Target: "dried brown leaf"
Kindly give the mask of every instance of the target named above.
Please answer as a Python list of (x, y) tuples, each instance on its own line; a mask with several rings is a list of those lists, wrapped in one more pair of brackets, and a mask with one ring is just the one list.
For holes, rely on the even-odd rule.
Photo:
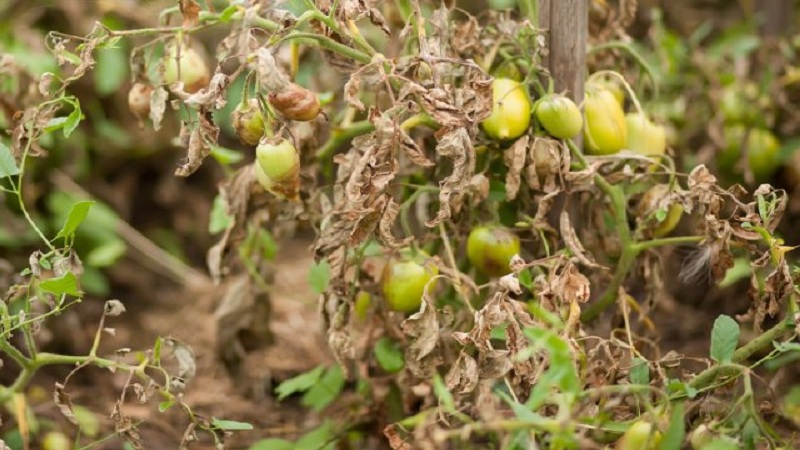
[(504, 162), (508, 170), (505, 181), (506, 200), (514, 200), (517, 196), (520, 187), (522, 170), (525, 164), (526, 154), (528, 151), (529, 136), (525, 135), (517, 140), (504, 152)]
[(439, 199), (440, 203), (437, 215), (433, 220), (427, 222), (426, 226), (433, 227), (451, 217), (453, 209), (458, 209), (461, 197), (468, 189), (475, 171), (475, 151), (466, 129), (462, 128), (457, 128), (440, 137), (436, 149), (438, 155), (453, 159), (453, 172), (446, 178), (440, 182)]

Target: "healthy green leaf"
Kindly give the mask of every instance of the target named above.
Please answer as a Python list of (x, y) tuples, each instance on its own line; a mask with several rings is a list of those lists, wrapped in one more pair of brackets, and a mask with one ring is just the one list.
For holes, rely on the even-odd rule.
[(72, 206), (65, 222), (61, 229), (58, 233), (55, 238), (64, 238), (68, 240), (74, 236), (75, 232), (80, 225), (86, 218), (91, 207), (95, 203), (92, 201), (80, 201), (72, 205)]
[(280, 401), (293, 394), (300, 392), (304, 392), (310, 389), (313, 385), (317, 383), (323, 374), (324, 368), (320, 366), (312, 370), (282, 382), (279, 386), (277, 386), (275, 391), (278, 396), (278, 400)]
[(77, 100), (72, 101), (73, 110), (66, 119), (63, 126), (63, 133), (66, 138), (69, 138), (70, 136), (78, 126), (82, 118), (82, 113), (80, 107), (80, 105)]
[(437, 373), (434, 377), (433, 381), (435, 394), (438, 399), (440, 404), (444, 407), (446, 411), (455, 411), (455, 402), (453, 397), (451, 393), (447, 388), (444, 383), (440, 375)]
[(241, 161), (245, 157), (241, 152), (217, 145), (210, 145), (211, 151), (211, 156), (215, 158), (220, 164), (225, 165), (230, 165), (235, 164)]
[(213, 427), (222, 430), (253, 430), (254, 428), (252, 424), (248, 423), (229, 420), (225, 420), (214, 418), (213, 417), (212, 422)]
[(302, 400), (301, 405), (309, 407), (316, 412), (319, 412), (333, 402), (340, 394), (344, 388), (345, 380), (343, 371), (338, 365), (334, 365), (327, 370), (322, 378), (307, 391)]
[(282, 439), (265, 439), (256, 442), (247, 449), (250, 450), (295, 450), (295, 444), (290, 441)]
[(82, 295), (78, 288), (77, 278), (70, 272), (58, 278), (52, 278), (39, 283), (39, 288), (43, 291), (58, 296), (66, 294), (75, 297), (79, 297)]
[(213, 201), (209, 222), (209, 234), (216, 234), (228, 228), (228, 226), (232, 223), (233, 219), (227, 212), (225, 202), (222, 196), (218, 194)]
[(399, 345), (393, 340), (387, 337), (384, 337), (377, 341), (374, 348), (374, 352), (378, 363), (382, 369), (389, 373), (394, 373), (403, 369), (404, 365), (404, 359), (403, 352)]
[(110, 267), (124, 255), (127, 249), (125, 242), (120, 239), (111, 239), (92, 249), (87, 255), (85, 260), (86, 264), (96, 267)]
[(294, 450), (333, 450), (336, 444), (335, 439), (337, 432), (333, 422), (329, 421), (325, 421), (322, 425), (301, 437), (295, 444)]
[(710, 355), (712, 359), (720, 363), (726, 364), (731, 362), (735, 350), (738, 344), (740, 332), (738, 323), (730, 317), (725, 315), (720, 315), (716, 320), (713, 326), (711, 338), (711, 342)]
[(646, 361), (637, 357), (632, 359), (632, 365), (629, 374), (631, 383), (641, 385), (649, 385), (650, 381), (649, 374), (649, 367)]
[(6, 146), (3, 142), (0, 142), (0, 178), (3, 178), (20, 174), (20, 170), (17, 166), (16, 161), (11, 152), (10, 148)]
[(309, 272), (309, 283), (316, 294), (321, 294), (327, 289), (330, 279), (330, 266), (326, 260), (322, 260), (321, 262), (312, 266)]

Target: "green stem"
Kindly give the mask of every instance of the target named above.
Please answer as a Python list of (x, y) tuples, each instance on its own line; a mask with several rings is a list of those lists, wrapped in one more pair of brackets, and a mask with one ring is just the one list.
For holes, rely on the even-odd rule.
[(367, 64), (371, 62), (372, 58), (367, 54), (361, 51), (335, 41), (327, 36), (317, 35), (312, 33), (300, 32), (291, 32), (274, 43), (275, 45), (285, 41), (295, 41), (328, 49), (341, 55), (363, 64)]
[(704, 238), (703, 236), (678, 236), (676, 237), (670, 237), (638, 242), (633, 244), (634, 248), (638, 251), (664, 246), (697, 243), (701, 242)]
[(773, 344), (773, 342), (793, 330), (794, 325), (792, 321), (788, 319), (784, 319), (773, 327), (757, 337), (744, 346), (735, 351), (732, 357), (732, 364), (715, 365), (705, 370), (696, 376), (689, 384), (694, 389), (701, 390), (713, 385), (721, 376), (732, 376), (742, 372), (742, 367), (737, 365), (749, 359), (752, 355), (770, 348)]
[(333, 130), (330, 137), (323, 146), (318, 149), (316, 157), (319, 162), (324, 162), (331, 158), (336, 150), (350, 140), (354, 138), (374, 131), (374, 126), (369, 120), (365, 120), (353, 123), (346, 128), (336, 129)]

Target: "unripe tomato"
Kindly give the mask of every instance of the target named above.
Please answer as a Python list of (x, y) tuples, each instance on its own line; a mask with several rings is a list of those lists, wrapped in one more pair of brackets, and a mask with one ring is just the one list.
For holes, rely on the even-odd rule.
[[(673, 231), (680, 221), (684, 210), (681, 203), (671, 202), (667, 209), (667, 214), (663, 221), (659, 222), (657, 226), (653, 229), (653, 237), (662, 237)], [(664, 201), (664, 197), (669, 193), (669, 187), (665, 184), (661, 184), (653, 186), (644, 195), (641, 202), (642, 214), (650, 214), (657, 210), (659, 206), (658, 203)]]
[(169, 46), (166, 52), (166, 56), (164, 76), (164, 81), (168, 84), (173, 84), (179, 82), (183, 82), (185, 91), (189, 93), (195, 93), (207, 85), (210, 79), (210, 71), (203, 57), (194, 49), (190, 46), (185, 44), (177, 45), (174, 44)]
[(136, 117), (141, 120), (148, 116), (150, 112), (150, 97), (153, 89), (149, 85), (142, 83), (135, 83), (131, 88), (128, 94), (128, 98), (129, 108)]
[(362, 321), (366, 319), (371, 305), (371, 296), (368, 292), (364, 291), (359, 291), (356, 296), (355, 300), (354, 311), (358, 319)]
[(248, 103), (240, 103), (232, 114), (232, 120), (233, 126), (238, 136), (242, 142), (248, 145), (258, 145), (265, 132), (265, 120), (259, 106), (258, 101), (254, 99), (250, 99)]
[(588, 90), (606, 90), (611, 92), (621, 107), (624, 108), (625, 98), (625, 90), (617, 79), (608, 77), (598, 79), (596, 78), (592, 80), (586, 88)]
[(755, 105), (758, 94), (758, 87), (753, 83), (735, 83), (724, 87), (720, 101), (720, 106), (725, 122), (729, 124), (744, 124), (749, 125), (753, 124), (757, 121), (759, 113), (759, 108)]
[(294, 146), (288, 140), (280, 139), (279, 140), (262, 142), (256, 149), (256, 156), (255, 171), (258, 182), (268, 191), (281, 198), (293, 200), (298, 199), (299, 183), (299, 171), (300, 165), (299, 154)]
[(520, 242), (518, 237), (507, 228), (491, 226), (481, 226), (475, 228), (470, 232), (467, 243), (467, 256), (472, 264), (483, 273), (489, 276), (502, 276), (511, 272), (509, 264), (513, 256), (518, 254), (520, 250)]
[(289, 119), (297, 121), (310, 121), (316, 118), (321, 111), (321, 106), (317, 95), (313, 92), (295, 83), (291, 83), (280, 92), (271, 92), (268, 97), (269, 103), (279, 112)]
[(524, 134), (529, 126), (532, 105), (525, 86), (511, 79), (503, 78), (495, 78), (492, 84), (493, 96), (493, 106), (491, 115), (481, 123), (486, 135), (495, 140), (509, 140), (514, 139)]
[(656, 156), (663, 155), (666, 150), (666, 132), (665, 128), (650, 121), (644, 114), (634, 113), (630, 113), (625, 116), (626, 120), (627, 138), (626, 149), (642, 155), (651, 156)]
[(624, 111), (610, 90), (593, 88), (586, 91), (585, 108), (585, 120), (584, 133), (586, 153), (594, 155), (607, 155), (616, 153), (626, 146), (627, 132)]
[(439, 274), (439, 269), (429, 256), (419, 250), (415, 256), (408, 250), (393, 258), (385, 265), (382, 277), (382, 288), (385, 299), (390, 309), (401, 312), (414, 312), (420, 308), (425, 287), (430, 281), (429, 292), (434, 288), (436, 281), (432, 279)]
[[(744, 126), (734, 125), (724, 129), (725, 135), (726, 147), (719, 156), (719, 163), (721, 168), (730, 173), (734, 173), (736, 164), (740, 161), (745, 145), (747, 149), (749, 167), (758, 182), (768, 181), (780, 165), (780, 143), (773, 133), (766, 129), (758, 128), (753, 128), (748, 131)], [(746, 143), (744, 137), (747, 133)]]
[(538, 121), (551, 136), (561, 139), (569, 139), (573, 138), (579, 134), (583, 126), (583, 118), (581, 112), (576, 104), (569, 98), (559, 95), (548, 95), (537, 103), (535, 114)]
[(42, 450), (71, 450), (73, 447), (73, 443), (67, 436), (60, 432), (52, 431), (45, 434), (42, 440)]
[(656, 429), (654, 430), (653, 424), (643, 420), (639, 420), (631, 425), (631, 426), (624, 434), (616, 446), (616, 450), (656, 450), (660, 444), (661, 438), (661, 433)]

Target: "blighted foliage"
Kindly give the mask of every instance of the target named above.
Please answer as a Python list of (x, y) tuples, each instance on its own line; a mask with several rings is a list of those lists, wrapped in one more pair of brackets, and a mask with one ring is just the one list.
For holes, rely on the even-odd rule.
[[(52, 33), (47, 40), (63, 72), (34, 79), (7, 56), (0, 58), (0, 73), (12, 75), (28, 88), (4, 93), (3, 102), (18, 107), (0, 169), (25, 210), (21, 191), (26, 160), (47, 155), (36, 143), (44, 131), (73, 132), (83, 118), (78, 99), (68, 93), (69, 86), (93, 68), (95, 51), (127, 38), (136, 43), (130, 58), (134, 84), (127, 100), (139, 122), (157, 132), (168, 119), (181, 121), (176, 141), (186, 152), (174, 175), (192, 177), (220, 144), (220, 113), (238, 89), (242, 104), (261, 113), (258, 146), (290, 142), (301, 162), (259, 158), (237, 166), (219, 188), (227, 221), (221, 238), (207, 253), (208, 268), (215, 283), (247, 275), (260, 281), (269, 258), (249, 249), (262, 226), (277, 230), (283, 221), (308, 224), (315, 230), (314, 257), (329, 270), (318, 301), (327, 339), (340, 368), (311, 373), (310, 380), (332, 379), (341, 391), (345, 379), (362, 381), (357, 421), (379, 424), (391, 448), (597, 448), (620, 437), (634, 420), (652, 424), (673, 449), (684, 444), (687, 424), (713, 423), (715, 433), (748, 445), (772, 445), (787, 437), (773, 430), (757, 407), (750, 356), (771, 349), (760, 363), (796, 350), (795, 277), (776, 229), (789, 203), (785, 192), (763, 183), (750, 194), (739, 184), (725, 189), (705, 164), (679, 171), (671, 154), (649, 155), (627, 151), (605, 156), (585, 156), (574, 140), (550, 138), (537, 122), (524, 135), (509, 142), (491, 141), (480, 126), (502, 99), (493, 98), (492, 83), (498, 77), (516, 78), (534, 101), (553, 89), (550, 75), (543, 67), (548, 35), (531, 14), (491, 12), (475, 18), (447, 2), (431, 5), (413, 1), (381, 6), (371, 1), (305, 2), (301, 11), (288, 11), (256, 1), (232, 3), (220, 12), (192, 0), (183, 0), (163, 16), (181, 15), (181, 25), (119, 32), (99, 23), (85, 38)], [(662, 353), (654, 320), (676, 283), (698, 286), (720, 283), (730, 272), (739, 257), (750, 262), (750, 310), (713, 326), (711, 352), (715, 363), (702, 370), (680, 355)], [(91, 355), (71, 362), (123, 371), (128, 377), (112, 415), (117, 433), (137, 448), (143, 448), (137, 427), (124, 412), (124, 400), (130, 390), (142, 404), (158, 393), (167, 399), (162, 409), (177, 403), (191, 419), (183, 444), (197, 440), (196, 430), (208, 431), (221, 448), (225, 432), (243, 425), (205, 419), (181, 400), (196, 371), (192, 350), (174, 339), (162, 339), (135, 364)], [(36, 322), (80, 299), (80, 260), (71, 248), (71, 237), (80, 222), (78, 213), (57, 247), (37, 229), (50, 252), (34, 254), (24, 280), (10, 289), (6, 301), (37, 296)], [(476, 270), (463, 246), (471, 229), (485, 222), (504, 226), (521, 238), (523, 249), (509, 261), (508, 275), (490, 278)], [(417, 308), (407, 315), (386, 306), (382, 283), (405, 251), (428, 254), (438, 270), (424, 288)], [(617, 9), (593, 1), (592, 42), (622, 37), (635, 16), (637, 1), (620, 1)], [(327, 100), (297, 80), (301, 48), (320, 53), (325, 65), (342, 73)], [(0, 391), (4, 399), (23, 389), (27, 376), (40, 367), (35, 356), (22, 355), (4, 336), (2, 349), (21, 365), (23, 382)], [(27, 310), (11, 316), (4, 308), (4, 332), (34, 339)], [(599, 70), (589, 81), (607, 78), (618, 84), (635, 111), (642, 112), (639, 98), (620, 73)], [(663, 247), (691, 247), (679, 276), (665, 270)], [(262, 178), (281, 168), (292, 174), (290, 186), (278, 196), (266, 193)], [(213, 52), (204, 50), (196, 33), (210, 27), (227, 30)], [(56, 386), (55, 401), (68, 420), (74, 416), (66, 388), (68, 379)], [(162, 367), (160, 352), (169, 345), (177, 363), (172, 372)], [(739, 323), (758, 335), (739, 348)], [(118, 313), (120, 304), (111, 300), (103, 320)], [(724, 403), (737, 392), (742, 396), (730, 411)]]

